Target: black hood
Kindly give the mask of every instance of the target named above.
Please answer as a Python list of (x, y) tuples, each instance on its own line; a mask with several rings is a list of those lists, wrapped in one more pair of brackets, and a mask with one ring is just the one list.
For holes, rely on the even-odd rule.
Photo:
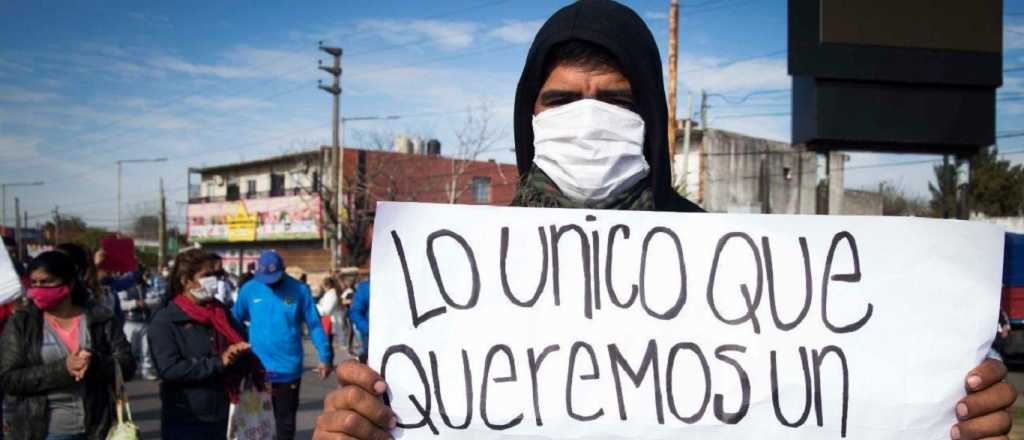
[(514, 131), (518, 171), (524, 177), (532, 166), (534, 155), (532, 123), (534, 103), (545, 80), (544, 63), (550, 50), (558, 44), (571, 40), (582, 40), (605, 48), (618, 59), (631, 86), (636, 110), (645, 122), (646, 130), (644, 146), (644, 154), (651, 168), (649, 179), (653, 191), (656, 209), (660, 211), (694, 212), (703, 210), (679, 195), (671, 186), (671, 172), (667, 144), (667, 124), (668, 114), (660, 55), (652, 34), (642, 19), (630, 8), (611, 0), (581, 0), (559, 10), (542, 26), (532, 44), (517, 88), (514, 113)]

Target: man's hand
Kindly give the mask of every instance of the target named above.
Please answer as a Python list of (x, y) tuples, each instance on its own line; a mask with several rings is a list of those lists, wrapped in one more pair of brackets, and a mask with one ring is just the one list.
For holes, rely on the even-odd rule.
[(324, 363), (320, 363), (317, 368), (320, 379), (323, 380), (327, 378), (330, 374), (333, 369), (331, 365)]
[(957, 404), (955, 409), (959, 422), (951, 430), (951, 438), (955, 440), (989, 439), (1005, 439), (1012, 426), (1012, 418), (1007, 410), (1016, 400), (1017, 392), (1013, 385), (1002, 381), (1007, 377), (1007, 369), (1002, 362), (994, 359), (986, 359), (966, 377), (966, 387), (968, 395)]
[(340, 364), (337, 369), (337, 377), (340, 384), (338, 389), (329, 394), (325, 400), (323, 413), (318, 417), (313, 438), (317, 440), (336, 439), (359, 439), (380, 440), (393, 439), (388, 432), (397, 425), (397, 419), (389, 407), (384, 404), (380, 397), (386, 391), (387, 387), (382, 378), (375, 372), (365, 365), (353, 360), (349, 360)]
[(221, 354), (221, 358), (222, 364), (226, 367), (234, 363), (234, 362), (238, 357), (238, 355), (250, 349), (250, 344), (244, 342), (240, 342), (230, 346)]

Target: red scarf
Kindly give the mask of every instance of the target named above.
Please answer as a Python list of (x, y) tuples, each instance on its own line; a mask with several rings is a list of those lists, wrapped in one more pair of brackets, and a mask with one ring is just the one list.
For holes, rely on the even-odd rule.
[[(212, 326), (217, 336), (214, 340), (214, 349), (219, 355), (228, 349), (231, 345), (245, 341), (232, 325), (227, 314), (226, 308), (220, 301), (212, 300), (200, 306), (183, 295), (175, 295), (173, 302), (193, 321), (204, 326)], [(262, 365), (256, 356), (250, 353), (246, 356), (251, 364), (248, 374), (244, 374), (235, 369), (230, 368), (225, 370), (224, 385), (231, 403), (238, 403), (243, 379), (250, 377), (258, 390), (265, 391), (264, 379), (266, 374)]]

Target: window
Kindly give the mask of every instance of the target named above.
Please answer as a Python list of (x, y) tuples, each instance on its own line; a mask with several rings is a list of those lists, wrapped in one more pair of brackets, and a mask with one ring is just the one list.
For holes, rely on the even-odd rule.
[(257, 195), (257, 182), (253, 179), (249, 179), (247, 182), (246, 198), (255, 198)]
[(271, 174), (271, 180), (270, 197), (279, 197), (284, 196), (285, 186), (285, 176), (282, 174)]
[(491, 179), (488, 177), (473, 177), (472, 184), (473, 202), (481, 204), (488, 204), (491, 200)]
[(226, 197), (226, 201), (235, 201), (239, 200), (240, 196), (239, 191), (239, 186), (237, 182), (227, 184)]
[(315, 171), (314, 171), (312, 175), (312, 192), (315, 193), (319, 193), (321, 189), (320, 186), (321, 185), (319, 173)]

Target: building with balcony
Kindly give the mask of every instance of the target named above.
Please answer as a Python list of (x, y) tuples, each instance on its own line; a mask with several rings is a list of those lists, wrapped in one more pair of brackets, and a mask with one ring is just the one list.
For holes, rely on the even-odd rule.
[(440, 144), (430, 143), (430, 148), (409, 149), (401, 138), (394, 151), (345, 148), (342, 165), (341, 207), (335, 212), (337, 183), (333, 176), (335, 157), (330, 147), (245, 162), (189, 169), (189, 202), (186, 215), (188, 240), (222, 256), (227, 271), (240, 275), (265, 249), (275, 249), (280, 253), (291, 271), (314, 274), (327, 273), (332, 267), (332, 251), (327, 244), (335, 232), (336, 219), (341, 219), (344, 238), (341, 253), (353, 257), (346, 260), (347, 264), (365, 265), (376, 201), (414, 201), (418, 202), (509, 205), (514, 195), (518, 177), (515, 165), (497, 163), (493, 161), (472, 161), (440, 156)]

